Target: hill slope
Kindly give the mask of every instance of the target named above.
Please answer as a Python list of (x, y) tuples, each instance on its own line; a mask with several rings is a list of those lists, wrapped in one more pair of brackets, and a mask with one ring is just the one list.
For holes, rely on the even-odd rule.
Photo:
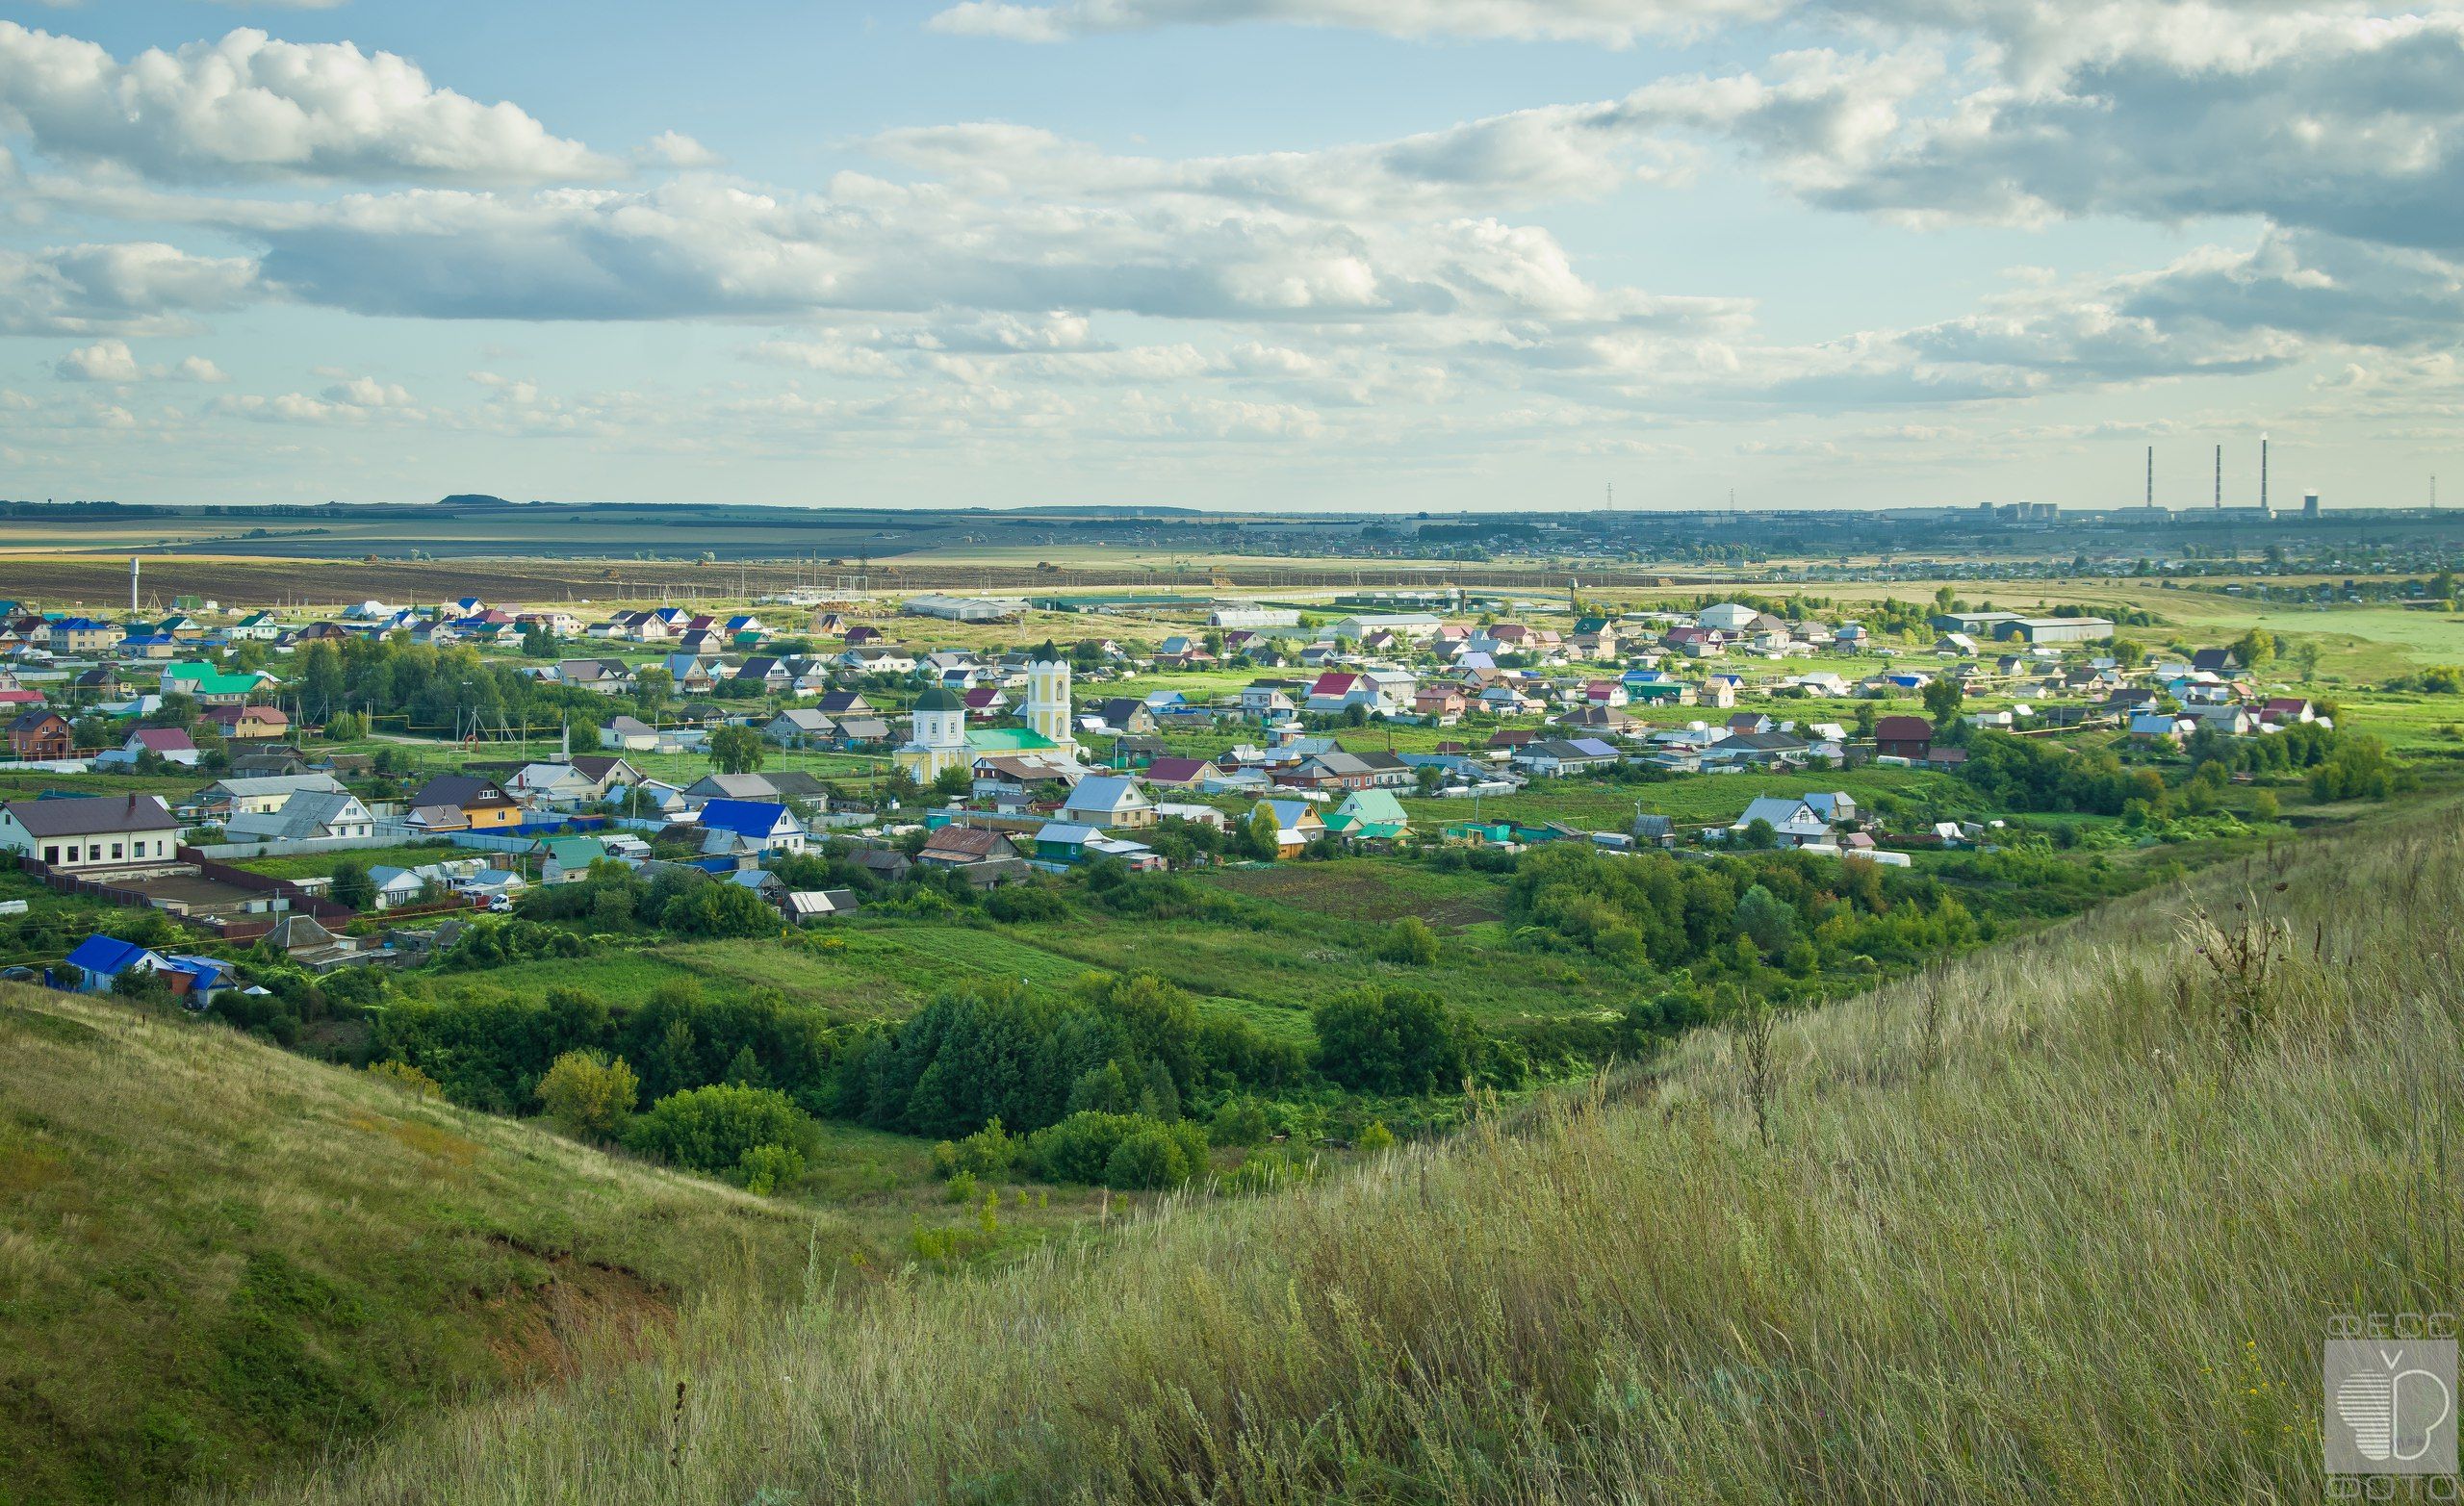
[(453, 1110), (377, 1080), (305, 1061), (217, 1028), (145, 1015), (116, 1002), (0, 988), (0, 1501), (123, 1500), (252, 1479), (273, 1467), (512, 1382), (573, 1373), (588, 1355), (619, 1352), (667, 1326), (695, 1293), (723, 1287), (782, 1295), (799, 1285), (814, 1232), (809, 1215), (719, 1187), (619, 1161), (521, 1125)]
[[(1563, 1106), (1295, 1196), (1245, 1204), (1184, 1203), (1097, 1253), (1055, 1254), (1011, 1271), (689, 1329), (644, 1363), (460, 1415), (311, 1483), (315, 1501), (1105, 1501), (2117, 1500), (2318, 1499), (2317, 1346), (2333, 1313), (2454, 1308), (2460, 974), (2451, 918), (2464, 911), (2464, 823), (2417, 810), (2402, 825), (2315, 843), (2118, 905), (1923, 983), (1783, 1024), (1770, 1043), (1769, 1144), (1758, 1132), (1739, 1038), (1705, 1034), (1606, 1101)], [(2193, 939), (2194, 906), (2223, 917), (2223, 929)], [(2284, 927), (2245, 929), (2238, 900)]]

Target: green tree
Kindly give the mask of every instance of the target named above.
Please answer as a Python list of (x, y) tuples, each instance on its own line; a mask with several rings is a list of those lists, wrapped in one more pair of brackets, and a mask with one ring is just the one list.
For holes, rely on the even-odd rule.
[(766, 758), (767, 743), (758, 731), (749, 727), (726, 726), (712, 730), (707, 737), (706, 748), (714, 767), (722, 774), (746, 774), (758, 772)]
[(1253, 856), (1271, 862), (1278, 856), (1280, 827), (1271, 809), (1262, 804), (1254, 808), (1247, 822), (1247, 833)]
[(332, 876), (330, 891), (336, 902), (357, 911), (366, 911), (375, 906), (376, 889), (368, 864), (358, 859), (347, 859), (338, 864)]
[(1337, 1085), (1360, 1091), (1412, 1094), (1436, 1092), (1456, 1086), (1476, 1068), (1482, 1052), (1479, 1034), (1467, 1016), (1425, 990), (1400, 989), (1381, 993), (1360, 992), (1339, 997), (1319, 1006), (1314, 1013), (1318, 1042), (1315, 1063), (1320, 1073)]
[(669, 900), (660, 913), (660, 922), (667, 930), (686, 934), (718, 937), (754, 937), (777, 934), (783, 926), (779, 913), (754, 890), (734, 882), (707, 881), (697, 883)]
[(627, 1061), (597, 1051), (574, 1050), (560, 1055), (540, 1081), (535, 1093), (547, 1114), (569, 1134), (584, 1139), (599, 1140), (616, 1137), (633, 1110), (638, 1099), (638, 1079)]
[(774, 1144), (801, 1150), (812, 1142), (817, 1127), (782, 1091), (712, 1084), (670, 1094), (634, 1118), (624, 1141), (632, 1151), (694, 1170), (722, 1173), (741, 1166), (749, 1150)]
[(1960, 682), (1946, 676), (1930, 680), (1921, 691), (1921, 698), (1929, 716), (1938, 728), (1945, 727), (1957, 719), (1964, 701), (1964, 690)]
[(642, 715), (654, 717), (671, 698), (674, 688), (674, 675), (663, 666), (650, 665), (636, 671), (634, 698)]
[(1767, 957), (1777, 956), (1794, 939), (1797, 920), (1795, 909), (1761, 884), (1750, 886), (1739, 898), (1733, 915), (1734, 924), (1741, 934), (1750, 939)]

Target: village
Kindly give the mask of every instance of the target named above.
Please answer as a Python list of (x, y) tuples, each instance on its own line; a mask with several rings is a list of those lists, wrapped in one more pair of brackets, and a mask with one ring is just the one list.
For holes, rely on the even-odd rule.
[[(721, 611), (674, 604), (598, 614), (465, 600), (424, 609), (368, 601), (309, 618), (203, 603), (154, 619), (108, 620), (9, 603), (0, 647), (12, 761), (0, 842), (26, 880), (104, 906), (156, 909), (224, 951), (269, 944), (310, 972), (430, 961), (475, 918), (515, 913), (526, 891), (581, 881), (601, 863), (743, 887), (789, 929), (841, 920), (919, 870), (981, 891), (1110, 862), (1131, 873), (1459, 847), (1505, 852), (1568, 841), (1607, 853), (1784, 850), (1905, 868), (1921, 854), (1998, 844), (2008, 816), (1957, 780), (1980, 732), (2058, 741), (2159, 770), (2190, 745), (2333, 727), (2310, 698), (2265, 686), (2248, 642), (2150, 652), (2104, 617), (1969, 609), (1944, 592), (1932, 608), (1790, 616), (1747, 602), (1616, 607), (1582, 600), (1399, 600), (1395, 592), (1323, 605), (1117, 597), (1029, 601), (918, 595), (895, 603), (777, 600)], [(90, 991), (148, 971), (195, 1007), (249, 983), (245, 965), (97, 931), (54, 958), (24, 958), (17, 973)], [(517, 730), (505, 696), (467, 679), (416, 706), (349, 684), (349, 666), (372, 645), (439, 655), (528, 690)], [(781, 860), (828, 853), (844, 882), (799, 888)]]

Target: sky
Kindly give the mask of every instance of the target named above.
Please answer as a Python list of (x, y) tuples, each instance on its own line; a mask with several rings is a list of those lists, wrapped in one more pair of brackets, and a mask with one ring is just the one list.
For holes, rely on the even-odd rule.
[(2273, 501), (2318, 489), (2330, 506), (2419, 504), (2443, 463), (2464, 495), (2464, 11), (2293, 0), (962, 0), (642, 2), (91, 0), (0, 7), (0, 497), (188, 502), (406, 502), (465, 491), (534, 498), (900, 507), (1086, 503), (1416, 511), (1861, 506), (2137, 502), (2152, 444), (2160, 503), (2206, 504), (2220, 444), (2227, 504), (2257, 500), (2259, 435), (2272, 434)]

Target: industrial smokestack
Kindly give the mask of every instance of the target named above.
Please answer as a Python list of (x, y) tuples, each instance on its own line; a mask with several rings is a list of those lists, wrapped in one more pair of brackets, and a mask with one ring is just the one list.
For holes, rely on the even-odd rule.
[(2146, 459), (2145, 506), (2153, 508), (2153, 458), (2154, 450), (2152, 445), (2147, 447)]
[(2221, 509), (2221, 482), (2222, 447), (2220, 443), (2215, 448), (2214, 508), (2218, 510)]
[(2265, 511), (2269, 504), (2269, 436), (2263, 432), (2262, 439), (2260, 508)]
[(130, 580), (130, 610), (133, 616), (140, 610), (140, 587), (141, 562), (138, 556), (131, 556), (129, 563)]

